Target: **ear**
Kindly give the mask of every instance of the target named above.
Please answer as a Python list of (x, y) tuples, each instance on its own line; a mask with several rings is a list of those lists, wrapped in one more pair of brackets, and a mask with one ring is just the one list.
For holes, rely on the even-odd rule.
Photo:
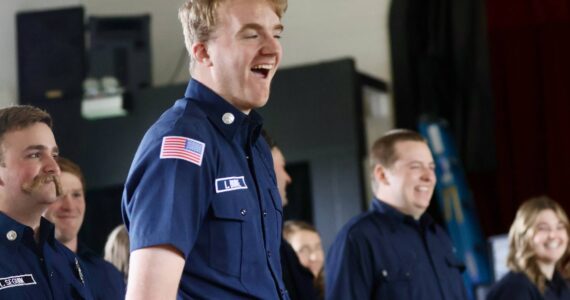
[(388, 185), (390, 184), (387, 176), (387, 169), (381, 165), (379, 164), (377, 164), (374, 168), (374, 172), (373, 172), (376, 182), (381, 183), (384, 185)]
[(206, 43), (202, 42), (197, 42), (193, 44), (192, 49), (192, 54), (193, 58), (197, 64), (204, 64), (207, 66), (211, 66), (212, 62), (210, 61), (210, 57), (208, 53), (208, 49)]

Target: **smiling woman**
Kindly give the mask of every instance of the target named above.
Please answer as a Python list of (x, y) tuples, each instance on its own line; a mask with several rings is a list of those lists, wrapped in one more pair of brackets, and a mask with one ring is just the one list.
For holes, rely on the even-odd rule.
[(487, 298), (488, 300), (501, 299), (570, 299), (570, 288), (566, 282), (570, 277), (570, 252), (568, 246), (569, 221), (567, 215), (558, 203), (545, 196), (541, 196), (525, 201), (518, 210), (514, 221), (509, 232), (509, 252), (507, 264), (511, 271), (492, 288)]

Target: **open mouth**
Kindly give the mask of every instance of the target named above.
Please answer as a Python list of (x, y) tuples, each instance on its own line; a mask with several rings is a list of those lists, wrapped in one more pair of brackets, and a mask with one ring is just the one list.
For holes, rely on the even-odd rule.
[(273, 65), (267, 64), (259, 64), (261, 65), (257, 65), (252, 68), (251, 67), (251, 71), (258, 75), (259, 77), (264, 78), (264, 79), (268, 77), (270, 71), (273, 67)]

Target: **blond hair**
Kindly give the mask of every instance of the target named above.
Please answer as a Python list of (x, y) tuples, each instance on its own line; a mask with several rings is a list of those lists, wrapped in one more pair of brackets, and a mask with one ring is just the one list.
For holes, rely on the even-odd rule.
[(124, 224), (118, 226), (111, 232), (105, 245), (104, 253), (104, 259), (108, 261), (116, 267), (124, 274), (125, 279), (129, 278), (128, 277), (130, 252), (129, 239), (128, 233)]
[[(192, 71), (194, 63), (192, 59), (192, 45), (197, 42), (207, 42), (210, 38), (211, 33), (216, 29), (218, 15), (217, 17), (216, 13), (218, 8), (225, 0), (188, 0), (180, 7), (178, 16), (182, 26), (184, 37), (184, 42), (190, 58), (190, 70)], [(287, 0), (266, 0), (273, 8), (278, 17), (281, 18), (287, 8)]]
[[(517, 211), (515, 219), (509, 230), (509, 253), (507, 259), (507, 265), (512, 271), (524, 273), (537, 287), (543, 294), (545, 290), (546, 278), (539, 268), (537, 261), (536, 254), (533, 250), (531, 241), (534, 234), (534, 228), (538, 214), (545, 210), (552, 210), (564, 225), (568, 234), (570, 228), (568, 218), (565, 212), (559, 204), (546, 196), (539, 196), (527, 200), (521, 205)], [(566, 279), (570, 279), (570, 251), (568, 247), (561, 258), (556, 264), (556, 270)]]

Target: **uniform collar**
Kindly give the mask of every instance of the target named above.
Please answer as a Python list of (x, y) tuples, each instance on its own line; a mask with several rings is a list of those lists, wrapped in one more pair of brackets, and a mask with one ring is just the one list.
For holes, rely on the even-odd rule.
[[(0, 212), (0, 243), (5, 244), (15, 244), (20, 243), (24, 240), (28, 240), (33, 241), (33, 237), (34, 233), (32, 228), (20, 223), (6, 215), (4, 212)], [(55, 240), (54, 233), (54, 225), (41, 216), (39, 232), (39, 246), (46, 242), (53, 244)]]
[(414, 218), (399, 211), (385, 202), (374, 197), (373, 198), (370, 210), (388, 216), (388, 218), (392, 231), (396, 230), (399, 225), (403, 223), (413, 225), (417, 227), (423, 228), (427, 228), (435, 230), (435, 223), (433, 219), (428, 213), (424, 213), (417, 222)]
[[(202, 108), (203, 111), (214, 125), (228, 140), (232, 140), (240, 127), (247, 126), (249, 130), (253, 131), (252, 141), (256, 141), (259, 136), (263, 119), (258, 113), (253, 110), (247, 115), (242, 112), (202, 83), (193, 78), (189, 83), (185, 93), (185, 99), (192, 101)], [(231, 114), (235, 120), (229, 124), (224, 123), (223, 118), (224, 114)]]

